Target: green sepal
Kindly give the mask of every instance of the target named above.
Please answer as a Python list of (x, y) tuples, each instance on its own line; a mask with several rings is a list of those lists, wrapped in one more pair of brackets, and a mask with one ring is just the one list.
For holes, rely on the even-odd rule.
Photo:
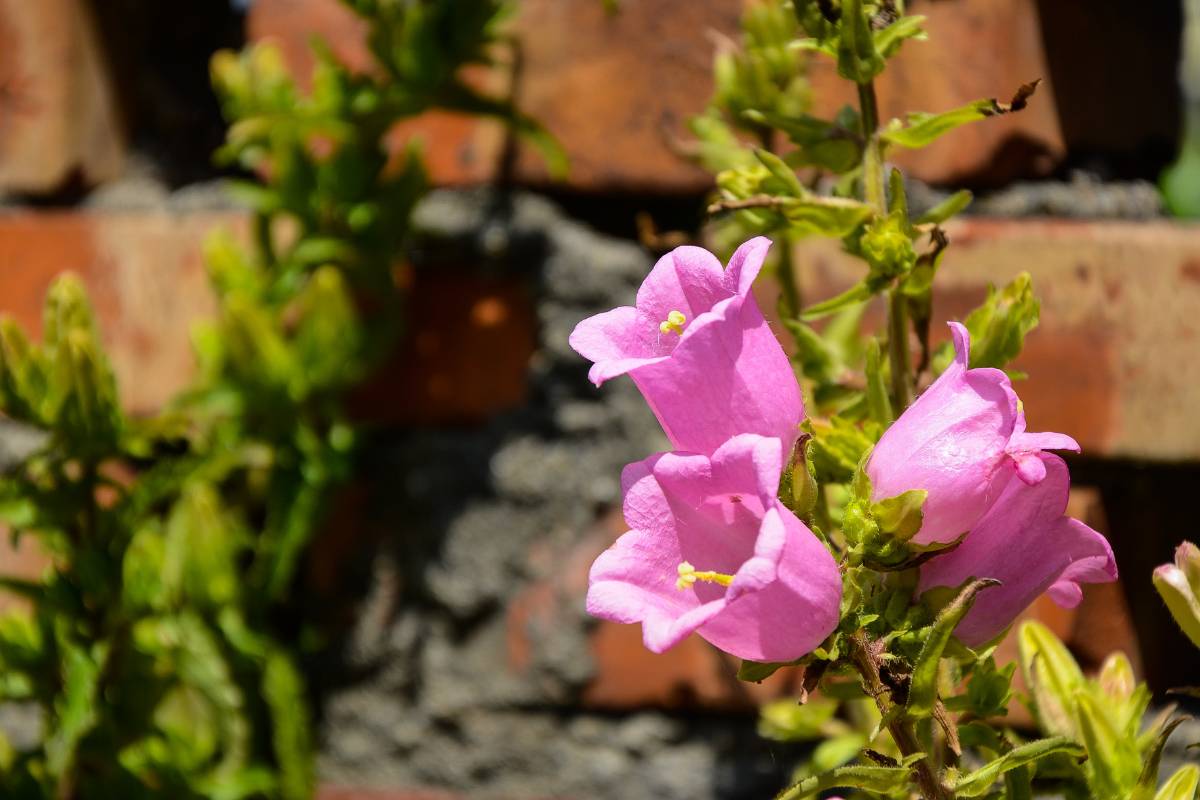
[(925, 643), (914, 664), (905, 712), (914, 719), (920, 719), (931, 715), (938, 696), (937, 680), (939, 665), (945, 649), (956, 627), (970, 609), (979, 592), (1001, 582), (991, 579), (972, 579), (959, 588), (953, 601), (939, 613), (925, 638)]
[(1084, 749), (1067, 737), (1054, 737), (1033, 741), (1013, 748), (1003, 755), (974, 771), (960, 776), (953, 787), (956, 795), (962, 797), (978, 797), (986, 795), (993, 784), (1008, 771), (1033, 764), (1044, 758), (1057, 755), (1066, 755), (1070, 757), (1079, 758), (1085, 755)]
[(1136, 785), (1128, 800), (1155, 800), (1155, 791), (1159, 781), (1159, 773), (1163, 751), (1167, 741), (1176, 728), (1188, 719), (1181, 716), (1171, 720), (1159, 726), (1152, 744), (1147, 752), (1142, 753), (1142, 758), (1144, 763)]
[(1041, 728), (1050, 734), (1078, 737), (1079, 733), (1073, 710), (1077, 692), (1084, 684), (1084, 677), (1077, 663), (1059, 639), (1043, 624), (1030, 620), (1019, 625), (1017, 637), (1021, 666), (1025, 681), (1033, 700), (1033, 711)]
[(1197, 790), (1200, 785), (1200, 767), (1193, 764), (1186, 764), (1177, 770), (1156, 794), (1154, 800), (1195, 800)]

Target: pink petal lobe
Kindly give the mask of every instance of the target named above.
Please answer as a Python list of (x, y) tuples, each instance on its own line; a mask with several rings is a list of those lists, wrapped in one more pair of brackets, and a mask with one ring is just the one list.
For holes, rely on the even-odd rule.
[(1065, 463), (1057, 456), (1042, 454), (1046, 477), (1034, 486), (1018, 480), (1009, 482), (998, 499), (957, 548), (922, 565), (918, 590), (920, 594), (936, 586), (958, 586), (970, 577), (998, 579), (1002, 583), (981, 593), (955, 633), (968, 646), (980, 645), (1004, 630), (1037, 596), (1053, 588), (1052, 599), (1072, 603), (1079, 583), (1108, 582), (1116, 579), (1116, 566), (1109, 545), (1102, 535), (1079, 521), (1064, 516), (1069, 488), (1069, 474)]

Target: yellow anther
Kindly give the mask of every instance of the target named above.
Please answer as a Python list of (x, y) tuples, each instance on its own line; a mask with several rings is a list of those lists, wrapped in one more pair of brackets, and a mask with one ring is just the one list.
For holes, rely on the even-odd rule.
[(724, 586), (729, 586), (733, 580), (733, 576), (726, 574), (709, 571), (697, 571), (691, 563), (684, 561), (678, 565), (678, 579), (676, 583), (677, 589), (686, 590), (694, 585), (698, 580), (703, 582), (714, 583)]
[(660, 332), (664, 334), (674, 333), (680, 335), (682, 334), (682, 328), (686, 322), (686, 318), (684, 314), (677, 310), (672, 310), (668, 315), (666, 320), (660, 324)]

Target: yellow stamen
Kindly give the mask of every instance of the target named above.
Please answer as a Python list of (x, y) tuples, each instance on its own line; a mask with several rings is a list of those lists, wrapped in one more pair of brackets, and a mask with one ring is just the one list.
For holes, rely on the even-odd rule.
[(687, 561), (679, 563), (678, 572), (677, 589), (686, 590), (694, 585), (698, 581), (717, 584), (728, 587), (735, 578), (731, 575), (709, 571), (698, 571)]
[(674, 333), (678, 335), (682, 335), (682, 329), (686, 321), (685, 315), (677, 310), (672, 310), (668, 315), (666, 320), (660, 324), (660, 333), (665, 334)]

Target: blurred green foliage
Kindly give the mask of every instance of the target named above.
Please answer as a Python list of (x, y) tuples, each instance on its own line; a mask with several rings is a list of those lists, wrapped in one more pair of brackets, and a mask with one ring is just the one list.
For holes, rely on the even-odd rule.
[(194, 332), (199, 374), (194, 386), (152, 419), (126, 417), (81, 283), (69, 275), (57, 281), (47, 297), (40, 345), (10, 319), (0, 320), (0, 412), (47, 434), (36, 451), (0, 479), (0, 516), (17, 538), (33, 536), (51, 563), (38, 580), (3, 579), (0, 586), (21, 599), (0, 617), (0, 700), (30, 702), (40, 710), (41, 732), (31, 748), (0, 741), (0, 796), (8, 798), (273, 798), (301, 800), (314, 792), (313, 748), (308, 694), (295, 657), (302, 631), (289, 600), (308, 545), (323, 522), (335, 489), (351, 474), (359, 435), (343, 400), (391, 347), (399, 327), (402, 294), (393, 277), (410, 235), (411, 212), (427, 187), (418, 145), (391, 148), (395, 123), (433, 108), (497, 117), (541, 146), (559, 171), (566, 166), (550, 138), (505, 99), (481, 94), (462, 81), (463, 66), (490, 65), (509, 6), (496, 0), (343, 0), (366, 24), (372, 64), (365, 72), (351, 71), (318, 42), (310, 90), (299, 89), (273, 45), (216, 55), (211, 70), (230, 128), (219, 158), (257, 175), (235, 187), (253, 213), (253, 242), (246, 248), (231, 233), (215, 233), (206, 247), (206, 261), (219, 313)]

